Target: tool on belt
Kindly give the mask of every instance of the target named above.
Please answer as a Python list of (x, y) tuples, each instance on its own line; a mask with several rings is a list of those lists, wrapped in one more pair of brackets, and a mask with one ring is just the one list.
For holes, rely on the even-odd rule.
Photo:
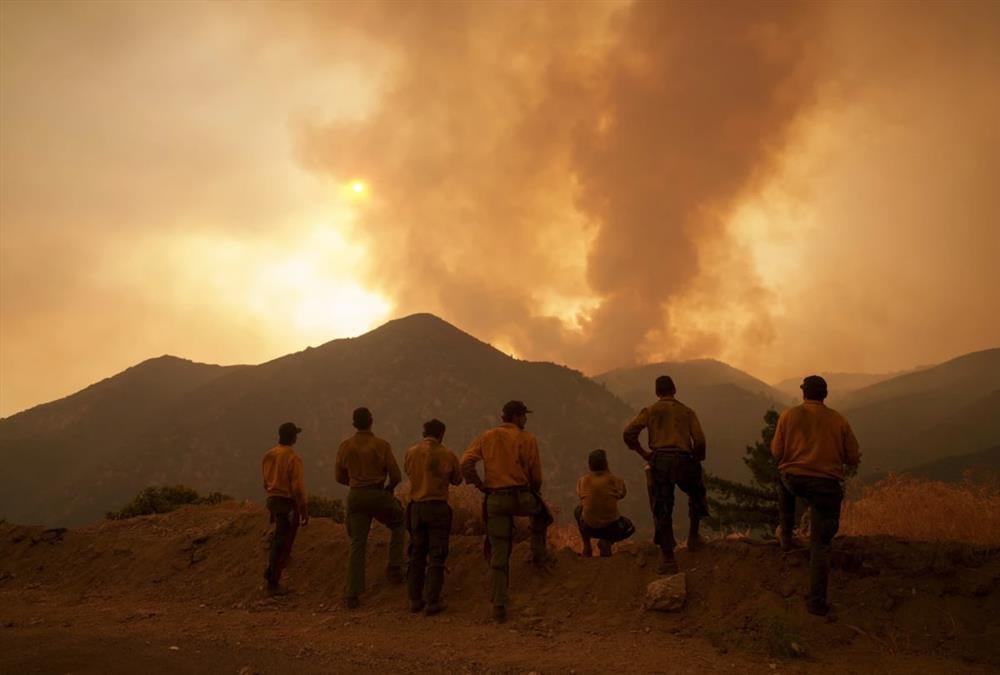
[[(542, 510), (542, 515), (548, 525), (550, 525), (555, 521), (551, 510), (538, 491), (534, 490), (526, 486), (515, 486), (510, 488), (491, 489), (485, 488), (481, 488), (484, 494), (482, 505), (482, 519), (485, 534), (483, 544), (483, 554), (488, 563), (491, 559), (492, 553), (492, 546), (489, 535), (488, 526), (488, 510), (487, 503), (489, 495), (495, 492), (501, 492), (505, 491), (514, 492), (527, 491), (531, 493), (540, 505)], [(513, 528), (510, 536), (513, 538)]]

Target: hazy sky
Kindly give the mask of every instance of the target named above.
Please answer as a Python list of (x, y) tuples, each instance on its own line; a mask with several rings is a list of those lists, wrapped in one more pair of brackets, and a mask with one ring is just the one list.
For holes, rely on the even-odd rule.
[(395, 316), (429, 310), (519, 357), (560, 361), (589, 373), (652, 359), (716, 357), (768, 380), (823, 370), (887, 372), (1000, 344), (1000, 56), (1000, 3), (489, 3), (308, 3), (86, 2), (0, 2), (0, 415), (61, 396), (163, 352), (214, 363), (257, 362), (367, 329)]

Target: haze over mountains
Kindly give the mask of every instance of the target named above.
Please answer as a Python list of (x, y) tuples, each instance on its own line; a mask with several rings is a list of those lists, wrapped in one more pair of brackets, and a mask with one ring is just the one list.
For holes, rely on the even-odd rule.
[[(333, 460), (340, 440), (351, 433), (350, 411), (361, 404), (373, 408), (377, 432), (392, 443), (398, 460), (419, 435), (421, 422), (436, 415), (448, 424), (446, 444), (459, 453), (474, 435), (498, 422), (499, 407), (510, 398), (524, 399), (535, 412), (528, 426), (541, 440), (547, 497), (563, 510), (573, 506), (575, 479), (586, 470), (586, 453), (597, 446), (609, 449), (612, 466), (632, 487), (623, 510), (641, 518), (646, 510), (642, 461), (622, 446), (621, 427), (637, 410), (653, 401), (652, 384), (656, 374), (671, 373), (679, 386), (678, 398), (697, 409), (709, 438), (708, 470), (729, 478), (745, 478), (744, 447), (758, 438), (765, 410), (792, 404), (795, 399), (746, 373), (709, 359), (614, 370), (592, 379), (561, 365), (516, 360), (430, 314), (420, 314), (393, 321), (360, 337), (334, 341), (255, 366), (213, 366), (169, 356), (150, 359), (68, 397), (0, 420), (0, 455), (12, 480), (0, 495), (0, 517), (21, 523), (76, 524), (98, 518), (149, 484), (179, 483), (257, 500), (261, 498), (259, 463), (281, 421), (293, 420), (306, 430), (299, 440), (311, 493), (342, 494), (333, 479)], [(836, 405), (848, 415), (862, 442), (866, 471), (899, 469), (953, 457), (941, 471), (952, 474), (1000, 444), (1000, 348), (974, 354), (860, 389)]]
[[(828, 403), (834, 406), (838, 405), (846, 396), (855, 391), (904, 374), (904, 372), (886, 373), (854, 373), (832, 372), (820, 372), (819, 374), (827, 381), (830, 392)], [(775, 388), (794, 400), (801, 398), (800, 386), (803, 378), (799, 376), (785, 379), (774, 384)]]
[(866, 461), (865, 472), (896, 471), (946, 458), (967, 455), (972, 456), (1000, 444), (1000, 349), (994, 348), (961, 356), (938, 365), (919, 370), (852, 392), (841, 403), (840, 408), (848, 417), (863, 445)]

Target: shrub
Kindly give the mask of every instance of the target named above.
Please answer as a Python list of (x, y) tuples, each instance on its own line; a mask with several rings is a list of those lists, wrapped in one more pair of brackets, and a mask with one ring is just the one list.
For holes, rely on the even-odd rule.
[(904, 476), (891, 476), (865, 489), (859, 499), (845, 502), (842, 513), (840, 532), (849, 535), (871, 535), (884, 534), (917, 541), (953, 541), (988, 547), (1000, 546), (1000, 491), (995, 484), (947, 483), (923, 480)]
[(106, 513), (106, 518), (113, 520), (121, 520), (145, 515), (167, 513), (187, 504), (216, 504), (233, 499), (219, 492), (214, 492), (205, 497), (201, 497), (197, 491), (189, 487), (181, 485), (172, 486), (151, 486), (143, 489), (127, 504), (120, 510)]
[(308, 498), (308, 508), (310, 517), (317, 518), (329, 518), (336, 523), (344, 523), (346, 516), (343, 500), (316, 495), (310, 495)]

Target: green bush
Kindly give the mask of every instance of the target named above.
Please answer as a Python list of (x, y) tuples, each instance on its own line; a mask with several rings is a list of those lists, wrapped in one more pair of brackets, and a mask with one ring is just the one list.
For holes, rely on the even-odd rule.
[(121, 520), (146, 515), (170, 512), (184, 505), (193, 504), (216, 504), (233, 499), (219, 492), (214, 492), (203, 498), (197, 491), (189, 487), (181, 485), (174, 486), (152, 486), (145, 488), (136, 495), (131, 501), (118, 511), (107, 512), (106, 518), (113, 520)]
[(329, 518), (337, 523), (341, 523), (345, 522), (346, 514), (342, 500), (315, 495), (310, 495), (308, 499), (308, 509), (310, 517), (317, 518)]

